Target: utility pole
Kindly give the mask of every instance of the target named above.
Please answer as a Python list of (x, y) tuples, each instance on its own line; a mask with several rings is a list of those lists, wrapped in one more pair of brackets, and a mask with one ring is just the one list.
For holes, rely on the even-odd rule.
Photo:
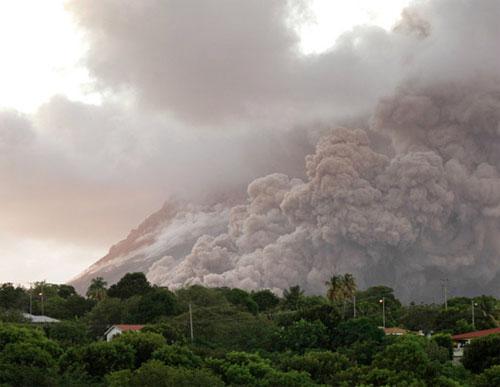
[(32, 313), (32, 295), (33, 291), (32, 287), (32, 283), (30, 282), (29, 300), (29, 312), (31, 316)]
[(191, 303), (189, 303), (189, 310), (190, 328), (190, 332), (191, 342), (192, 344), (194, 340), (193, 327), (192, 314), (192, 310)]
[(356, 302), (356, 296), (354, 293), (353, 298), (353, 318), (356, 318), (357, 317)]
[(472, 320), (472, 326), (474, 330), (475, 328), (475, 306), (477, 305), (474, 301), (474, 299), (471, 299), (471, 304)]
[(447, 309), (447, 288), (448, 278), (446, 278), (442, 280), (442, 289), (443, 293), (444, 307), (446, 311)]
[(382, 311), (383, 325), (384, 330), (386, 326), (385, 309), (385, 297), (381, 297), (383, 298), (378, 301), (382, 304)]

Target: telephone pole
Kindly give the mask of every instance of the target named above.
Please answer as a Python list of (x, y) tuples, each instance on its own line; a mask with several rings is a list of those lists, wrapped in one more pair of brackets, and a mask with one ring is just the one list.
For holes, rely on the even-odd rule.
[(356, 302), (356, 296), (354, 293), (353, 298), (353, 318), (356, 318), (357, 317)]
[(474, 299), (471, 299), (471, 305), (472, 321), (472, 326), (474, 330), (475, 328), (475, 306), (477, 305), (474, 301)]
[(192, 344), (194, 340), (193, 327), (192, 314), (192, 310), (191, 303), (189, 303), (189, 312), (190, 330), (190, 334), (191, 342)]
[(442, 279), (442, 289), (443, 295), (444, 307), (446, 311), (447, 309), (447, 290), (448, 278), (444, 278), (446, 279)]

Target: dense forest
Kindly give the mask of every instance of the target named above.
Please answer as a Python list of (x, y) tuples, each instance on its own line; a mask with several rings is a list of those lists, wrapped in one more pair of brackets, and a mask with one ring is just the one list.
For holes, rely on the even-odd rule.
[[(452, 334), (499, 326), (500, 302), (490, 295), (473, 298), (458, 297), (449, 299), (446, 304), (401, 304), (390, 287), (378, 286), (358, 291), (354, 278), (349, 274), (333, 276), (325, 285), (325, 296), (306, 296), (299, 286), (289, 287), (280, 298), (269, 290), (251, 291), (226, 288), (208, 288), (196, 285), (174, 290), (151, 285), (142, 273), (128, 273), (116, 284), (109, 287), (102, 278), (94, 278), (84, 298), (72, 286), (40, 282), (28, 289), (8, 283), (0, 285), (0, 386), (295, 386), (500, 386), (500, 334), (475, 340), (466, 348), (462, 364), (452, 362)], [(139, 332), (125, 332), (108, 342), (102, 337), (109, 326), (117, 323), (146, 325)], [(61, 320), (57, 323), (31, 324), (23, 313), (31, 311), (37, 315), (43, 314)], [(400, 327), (415, 332), (399, 336), (386, 335), (380, 327), (385, 323), (386, 327)]]

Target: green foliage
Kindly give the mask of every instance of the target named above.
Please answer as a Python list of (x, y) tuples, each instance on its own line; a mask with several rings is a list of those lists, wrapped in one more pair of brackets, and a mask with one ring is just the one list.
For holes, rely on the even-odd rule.
[(281, 349), (289, 349), (301, 353), (305, 352), (307, 349), (322, 348), (328, 347), (328, 337), (327, 330), (323, 323), (319, 321), (310, 322), (305, 320), (299, 320), (281, 331), (279, 335), (279, 340), (277, 344)]
[(385, 304), (386, 322), (386, 326), (396, 326), (403, 311), (401, 304), (394, 295), (394, 292), (392, 288), (385, 286), (373, 286), (364, 291), (356, 292), (357, 308), (359, 318), (360, 317), (366, 317), (375, 321), (378, 326), (382, 326), (382, 308), (380, 300), (384, 299)]
[(48, 338), (53, 340), (59, 343), (62, 347), (66, 347), (86, 344), (90, 342), (90, 338), (88, 330), (86, 325), (81, 321), (63, 321), (56, 324), (48, 324), (44, 326), (44, 330)]
[(146, 323), (150, 323), (155, 321), (160, 317), (173, 315), (177, 309), (177, 301), (175, 295), (166, 288), (153, 288), (141, 298), (138, 309), (138, 317), (135, 322)]
[(81, 365), (82, 369), (91, 376), (101, 378), (106, 374), (115, 371), (125, 369), (133, 369), (135, 354), (133, 348), (120, 342), (113, 341), (108, 343), (100, 341), (89, 344), (82, 347), (69, 349), (60, 359), (60, 366), (63, 371), (70, 370), (76, 364)]
[(334, 347), (339, 347), (350, 346), (355, 343), (364, 341), (375, 342), (381, 342), (385, 335), (383, 331), (376, 326), (372, 321), (366, 318), (359, 318), (350, 320), (340, 323), (334, 331), (333, 344)]
[(38, 329), (23, 328), (1, 324), (0, 327), (0, 383), (4, 383), (15, 386), (32, 386), (30, 385), (48, 386), (53, 385), (56, 374), (56, 363), (55, 359), (61, 354), (61, 349), (57, 344), (46, 338), (42, 331)]
[(250, 296), (257, 305), (259, 312), (264, 312), (275, 308), (279, 305), (280, 301), (279, 297), (276, 296), (272, 291), (268, 289), (257, 291), (253, 291)]
[(304, 296), (304, 292), (300, 287), (299, 285), (295, 285), (295, 286), (288, 287), (290, 288), (284, 290), (283, 295), (283, 304), (284, 308), (292, 310), (295, 310), (299, 308), (300, 301), (301, 301)]
[(402, 326), (409, 330), (416, 331), (422, 331), (426, 333), (430, 332), (436, 329), (436, 322), (441, 311), (442, 307), (434, 305), (411, 305), (406, 307), (401, 318), (401, 322)]
[(432, 336), (432, 341), (436, 342), (435, 343), (441, 347), (446, 349), (448, 353), (448, 359), (452, 360), (453, 356), (453, 341), (450, 334), (436, 334)]
[(496, 365), (489, 368), (485, 369), (483, 373), (477, 376), (474, 382), (474, 387), (485, 387), (500, 386), (500, 365)]
[(151, 286), (144, 273), (140, 272), (136, 272), (134, 273), (128, 273), (123, 276), (118, 282), (110, 287), (107, 293), (109, 297), (113, 297), (122, 299), (126, 299), (132, 297), (132, 296), (143, 295), (151, 290)]
[(53, 385), (56, 374), (56, 362), (50, 353), (34, 344), (27, 342), (7, 344), (0, 353), (0, 383), (4, 383), (15, 386), (49, 386)]
[(161, 334), (165, 339), (167, 344), (186, 344), (186, 338), (179, 327), (173, 325), (173, 324), (166, 322), (160, 322), (160, 323), (148, 325), (143, 328), (141, 332), (151, 332)]
[(257, 304), (252, 298), (249, 293), (241, 289), (233, 288), (235, 289), (223, 288), (217, 289), (224, 295), (228, 302), (235, 306), (241, 307), (244, 310), (249, 312), (253, 314), (257, 313), (259, 309)]
[(348, 369), (351, 364), (346, 356), (335, 352), (327, 351), (310, 351), (302, 355), (284, 356), (280, 365), (286, 370), (306, 371), (316, 383), (332, 385), (338, 376), (339, 373)]
[(228, 302), (224, 295), (216, 289), (204, 287), (200, 285), (193, 285), (188, 287), (179, 289), (176, 292), (179, 304), (180, 310), (185, 313), (188, 309), (188, 305), (191, 303), (193, 307), (206, 307), (223, 306), (228, 305)]
[(386, 369), (398, 372), (404, 371), (418, 378), (423, 378), (427, 376), (430, 368), (430, 359), (417, 337), (409, 336), (404, 336), (397, 339), (395, 343), (388, 346), (380, 353), (375, 356), (373, 363), (374, 366), (381, 369)]
[(263, 358), (256, 354), (252, 354), (243, 352), (230, 352), (222, 359), (208, 359), (207, 364), (215, 373), (221, 376), (225, 383), (232, 385), (259, 386), (314, 386), (315, 384), (307, 373), (295, 371), (295, 370), (284, 372), (274, 368), (269, 360)]
[(0, 287), (0, 308), (5, 309), (10, 309), (25, 310), (29, 304), (29, 296), (27, 292), (23, 288), (19, 286), (15, 286), (11, 283), (3, 283)]
[[(247, 312), (244, 312), (235, 307), (226, 304), (226, 306), (212, 307), (193, 307), (193, 326), (195, 341), (195, 345), (210, 348), (216, 348), (220, 351), (237, 350), (243, 350), (248, 351), (260, 349), (269, 349), (273, 344), (273, 339), (277, 329), (273, 322), (262, 316), (256, 316)], [(185, 332), (185, 336), (189, 337), (189, 317), (188, 313), (184, 313), (170, 320), (172, 324)]]
[(107, 282), (101, 277), (97, 277), (93, 279), (92, 279), (86, 293), (87, 298), (97, 301), (102, 301), (107, 295)]
[(134, 350), (135, 358), (135, 367), (139, 367), (143, 363), (147, 361), (152, 357), (153, 353), (165, 345), (165, 340), (163, 336), (157, 333), (145, 332), (126, 332), (113, 338), (112, 343), (120, 343), (132, 348)]
[(201, 366), (202, 362), (201, 358), (193, 353), (189, 348), (185, 346), (175, 345), (164, 345), (153, 353), (152, 358), (160, 361), (166, 365), (171, 366), (179, 366), (187, 368), (196, 368)]
[(470, 341), (472, 342), (465, 348), (463, 362), (464, 367), (475, 373), (480, 373), (484, 370), (493, 366), (500, 364), (500, 335), (490, 335)]
[(128, 370), (120, 371), (111, 373), (106, 376), (106, 381), (109, 387), (204, 387), (209, 386), (218, 387), (224, 385), (220, 379), (205, 369), (190, 369), (169, 367), (156, 360), (151, 360), (143, 365), (133, 373)]
[(107, 298), (100, 302), (87, 314), (86, 318), (91, 332), (94, 337), (102, 336), (108, 327), (113, 324), (122, 323), (126, 316), (126, 305), (120, 299), (114, 298)]

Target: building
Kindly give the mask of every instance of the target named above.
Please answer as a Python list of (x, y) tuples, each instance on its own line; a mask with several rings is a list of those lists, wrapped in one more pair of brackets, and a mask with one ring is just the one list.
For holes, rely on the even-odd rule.
[(392, 335), (401, 336), (411, 332), (410, 331), (403, 328), (395, 327), (391, 327), (387, 328), (382, 328), (384, 331), (385, 335)]
[(139, 331), (143, 329), (145, 325), (140, 325), (120, 324), (115, 324), (117, 325), (113, 325), (103, 334), (107, 342), (111, 341), (114, 336), (119, 335), (125, 332), (132, 331)]
[(452, 340), (453, 340), (455, 344), (454, 349), (454, 355), (453, 353), (454, 360), (458, 360), (462, 358), (463, 354), (464, 347), (470, 343), (474, 339), (494, 334), (500, 334), (500, 328), (493, 328), (489, 329), (464, 333), (452, 336)]
[(23, 317), (30, 322), (34, 324), (60, 323), (60, 320), (56, 319), (43, 315), (35, 315), (28, 313), (23, 313)]

